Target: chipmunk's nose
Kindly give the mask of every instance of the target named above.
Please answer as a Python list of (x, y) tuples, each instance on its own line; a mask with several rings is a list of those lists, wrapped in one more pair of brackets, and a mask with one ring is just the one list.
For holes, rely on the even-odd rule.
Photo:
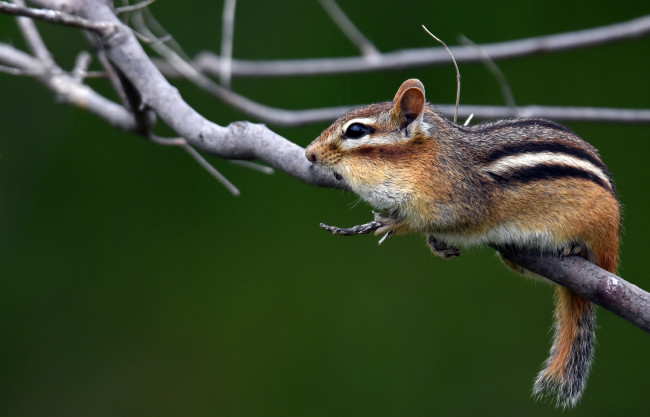
[(317, 163), (317, 157), (315, 153), (309, 149), (309, 146), (305, 151), (306, 158), (312, 163)]

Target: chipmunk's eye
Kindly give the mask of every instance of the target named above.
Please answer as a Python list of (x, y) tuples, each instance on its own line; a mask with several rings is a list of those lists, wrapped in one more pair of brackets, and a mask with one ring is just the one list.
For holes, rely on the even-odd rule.
[(344, 137), (347, 139), (357, 139), (362, 137), (370, 133), (374, 130), (370, 127), (361, 123), (353, 123), (345, 130)]

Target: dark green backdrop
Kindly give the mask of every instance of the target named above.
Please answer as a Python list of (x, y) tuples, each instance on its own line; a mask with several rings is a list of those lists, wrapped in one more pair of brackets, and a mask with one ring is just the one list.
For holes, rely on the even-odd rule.
[[(508, 416), (647, 416), (650, 387), (650, 337), (607, 311), (600, 310), (596, 362), (585, 396), (577, 410), (563, 412), (530, 398), (531, 383), (549, 348), (552, 288), (523, 279), (506, 270), (489, 249), (468, 249), (460, 259), (445, 261), (433, 257), (418, 236), (393, 239), (378, 248), (375, 237), (335, 238), (318, 229), (319, 221), (349, 226), (369, 220), (369, 208), (351, 194), (306, 185), (282, 173), (266, 176), (211, 159), (244, 193), (233, 198), (182, 151), (153, 145), (140, 138), (114, 130), (84, 111), (61, 106), (36, 80), (0, 75), (0, 416)], [(419, 27), (423, 23), (451, 45), (461, 32), (479, 44), (614, 23), (649, 12), (643, 1), (611, 1), (409, 2), (366, 0), (340, 4), (381, 51), (434, 45)], [(650, 38), (576, 51), (500, 62), (519, 103), (650, 108)], [(355, 50), (314, 1), (239, 1), (234, 49), (237, 58), (262, 59), (354, 55)], [(599, 148), (616, 181), (625, 212), (620, 274), (650, 290), (647, 262), (650, 126), (571, 122), (569, 126)], [(378, 74), (286, 79), (234, 79), (234, 89), (271, 106), (298, 108), (365, 103), (390, 99), (403, 79), (416, 76), (426, 84), (429, 101), (449, 104), (455, 97), (454, 71), (448, 66)], [(157, 0), (151, 10), (191, 55), (203, 49), (219, 50), (221, 3), (208, 1), (176, 2)], [(462, 65), (464, 103), (498, 104), (503, 100), (495, 79), (480, 65)], [(83, 39), (75, 29), (39, 25), (59, 63), (70, 69)], [(246, 119), (185, 82), (174, 81), (190, 104), (217, 124)], [(271, 128), (303, 146), (317, 136), (326, 123), (297, 129)], [(0, 41), (23, 46), (12, 18), (0, 15)], [(92, 84), (108, 92), (103, 80)]]

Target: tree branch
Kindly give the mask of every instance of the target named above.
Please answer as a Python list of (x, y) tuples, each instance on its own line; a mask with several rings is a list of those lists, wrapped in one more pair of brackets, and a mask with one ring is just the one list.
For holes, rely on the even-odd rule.
[[(646, 332), (650, 333), (650, 293), (649, 293), (617, 276), (578, 256), (559, 257), (534, 251), (516, 250), (490, 245), (501, 253), (503, 257), (533, 272), (543, 276), (623, 318)], [(326, 225), (321, 222), (320, 227), (329, 232), (336, 235), (349, 236), (372, 233), (383, 226), (382, 222), (372, 221), (367, 223), (347, 228)], [(379, 241), (380, 245), (386, 236)]]
[[(151, 109), (172, 129), (187, 140), (189, 144), (205, 152), (227, 159), (259, 159), (305, 182), (321, 186), (345, 188), (332, 174), (313, 165), (305, 158), (303, 148), (278, 135), (262, 125), (245, 122), (236, 122), (223, 127), (209, 121), (199, 114), (184, 101), (177, 89), (170, 85), (150, 60), (130, 29), (122, 24), (107, 4), (101, 1), (68, 0), (66, 4), (68, 12), (94, 22), (106, 22), (115, 26), (115, 32), (109, 35), (105, 34), (99, 37), (108, 58), (121, 72), (139, 92), (143, 107)], [(43, 7), (56, 6), (59, 2), (55, 0), (38, 0), (37, 3)]]
[(362, 55), (367, 60), (375, 59), (380, 53), (368, 38), (359, 30), (338, 5), (334, 0), (319, 0), (321, 5), (332, 19), (353, 44), (357, 47)]
[[(393, 70), (449, 64), (448, 53), (441, 47), (406, 49), (393, 52), (379, 53), (371, 62), (364, 57), (342, 57), (290, 60), (244, 60), (232, 59), (232, 76), (247, 77), (283, 77), (340, 74)], [(650, 14), (636, 19), (610, 25), (583, 30), (517, 40), (477, 45), (493, 60), (508, 59), (588, 47), (641, 37), (650, 33)], [(203, 72), (217, 75), (220, 67), (220, 58), (212, 52), (200, 52), (192, 63)], [(483, 58), (476, 51), (474, 47), (457, 46), (450, 49), (458, 63), (480, 62)]]
[(225, 0), (224, 5), (224, 9), (222, 15), (222, 26), (221, 53), (222, 58), (221, 69), (219, 75), (220, 81), (223, 87), (230, 89), (231, 81), (231, 68), (233, 45), (236, 0)]
[(0, 61), (26, 74), (35, 76), (49, 89), (54, 92), (58, 100), (63, 103), (79, 107), (96, 115), (105, 120), (114, 127), (128, 131), (136, 131), (137, 125), (134, 116), (123, 107), (109, 100), (97, 93), (89, 87), (81, 83), (74, 77), (58, 69), (52, 73), (41, 61), (10, 46), (0, 43)]
[(0, 13), (26, 17), (51, 23), (64, 25), (92, 31), (104, 36), (110, 36), (115, 29), (114, 26), (105, 22), (93, 22), (62, 11), (51, 9), (37, 9), (25, 7), (23, 4), (14, 4), (3, 1), (0, 1)]
[(643, 330), (650, 333), (650, 294), (638, 287), (578, 256), (573, 256), (562, 258), (541, 255), (537, 253), (520, 251), (514, 252), (498, 248), (502, 255), (507, 259), (525, 268), (549, 279), (567, 288), (585, 298), (618, 315)]

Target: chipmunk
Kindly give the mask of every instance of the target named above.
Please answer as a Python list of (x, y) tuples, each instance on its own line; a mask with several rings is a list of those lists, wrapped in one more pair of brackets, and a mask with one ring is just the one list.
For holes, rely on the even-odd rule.
[[(353, 110), (339, 118), (305, 149), (307, 160), (332, 171), (337, 179), (344, 180), (351, 190), (385, 215), (375, 213), (375, 220), (383, 224), (375, 234), (422, 233), (433, 254), (445, 259), (461, 255), (457, 245), (489, 244), (494, 247), (532, 249), (557, 256), (580, 255), (612, 273), (616, 270), (618, 256), (620, 208), (612, 178), (595, 149), (567, 128), (547, 120), (535, 119), (504, 120), (467, 127), (451, 122), (425, 100), (425, 88), (418, 79), (409, 79), (400, 86), (393, 100)], [(575, 406), (583, 392), (592, 362), (595, 320), (594, 306), (587, 300), (558, 285), (555, 292), (554, 336), (549, 356), (534, 382), (533, 396), (549, 396), (561, 407)], [(513, 263), (505, 261), (510, 268), (527, 275), (535, 275)]]

